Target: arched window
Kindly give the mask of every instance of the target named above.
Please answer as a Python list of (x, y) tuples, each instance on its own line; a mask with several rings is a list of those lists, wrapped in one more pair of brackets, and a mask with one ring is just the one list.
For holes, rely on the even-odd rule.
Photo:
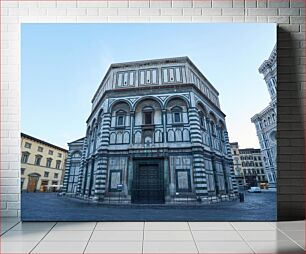
[(40, 155), (36, 155), (35, 158), (35, 165), (38, 165), (39, 166), (41, 162), (42, 156)]
[(71, 157), (72, 158), (80, 158), (81, 156), (82, 155), (78, 152), (74, 152)]
[(204, 129), (206, 129), (205, 116), (203, 112), (201, 110), (199, 113), (199, 118), (201, 127)]
[(216, 130), (215, 125), (213, 121), (211, 121), (211, 127), (212, 135), (216, 136)]
[(58, 159), (56, 162), (56, 169), (60, 169), (61, 163), (60, 159), (59, 161)]
[(47, 158), (46, 165), (46, 167), (51, 168), (52, 158)]
[(220, 138), (223, 142), (225, 140), (224, 137), (224, 131), (222, 127), (221, 126), (219, 130), (220, 136)]
[(28, 152), (22, 152), (21, 164), (22, 163), (27, 163), (28, 161), (28, 160), (30, 153)]
[(181, 123), (182, 121), (182, 108), (178, 106), (174, 106), (176, 107), (173, 107), (171, 111), (172, 113), (173, 123)]
[(153, 143), (152, 142), (152, 137), (148, 136), (147, 135), (144, 139), (144, 143), (147, 144)]
[(154, 123), (154, 109), (151, 107), (150, 107), (147, 106), (142, 109), (143, 117), (143, 124), (146, 125), (150, 125)]
[(116, 112), (116, 126), (121, 127), (125, 126), (126, 112), (122, 110), (120, 110)]

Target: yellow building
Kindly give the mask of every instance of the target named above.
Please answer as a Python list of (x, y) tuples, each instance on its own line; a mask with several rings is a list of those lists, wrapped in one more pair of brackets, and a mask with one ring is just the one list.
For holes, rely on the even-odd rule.
[(34, 192), (35, 191), (56, 191), (60, 188), (63, 183), (64, 174), (65, 168), (65, 163), (67, 156), (67, 150), (44, 141), (28, 135), (21, 132), (21, 189), (24, 191)]

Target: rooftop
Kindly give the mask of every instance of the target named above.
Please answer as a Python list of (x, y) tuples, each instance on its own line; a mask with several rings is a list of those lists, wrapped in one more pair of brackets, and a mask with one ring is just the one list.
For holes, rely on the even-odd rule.
[(159, 64), (180, 63), (187, 63), (191, 65), (198, 73), (201, 78), (206, 82), (210, 89), (211, 89), (218, 95), (219, 95), (218, 91), (216, 89), (207, 79), (194, 63), (186, 56), (182, 56), (180, 57), (165, 58), (157, 59), (153, 59), (136, 61), (117, 63), (115, 63), (111, 64), (103, 78), (96, 92), (93, 97), (92, 101), (90, 102), (93, 102), (98, 95), (101, 88), (108, 76), (108, 75), (112, 69), (122, 68), (131, 67), (135, 67), (155, 64)]
[(24, 133), (21, 133), (21, 138), (26, 138), (42, 144), (45, 145), (46, 145), (55, 149), (56, 149), (60, 150), (64, 152), (68, 152), (68, 150), (55, 145), (50, 143), (34, 137)]

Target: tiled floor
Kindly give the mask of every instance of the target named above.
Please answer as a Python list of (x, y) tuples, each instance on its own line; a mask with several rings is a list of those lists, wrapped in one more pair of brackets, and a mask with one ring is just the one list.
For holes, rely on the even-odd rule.
[(161, 222), (62, 222), (55, 223), (51, 222), (29, 222), (21, 223), (17, 219), (1, 218), (1, 253), (153, 253), (249, 253), (305, 253), (305, 221), (283, 222)]

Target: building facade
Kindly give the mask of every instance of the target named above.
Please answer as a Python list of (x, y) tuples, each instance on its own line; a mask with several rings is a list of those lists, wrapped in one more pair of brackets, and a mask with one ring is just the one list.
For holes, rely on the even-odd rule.
[(244, 174), (245, 182), (248, 187), (260, 186), (264, 188), (265, 187), (267, 182), (265, 169), (264, 166), (263, 161), (263, 157), (260, 149), (248, 148), (244, 149), (239, 149), (240, 158), (241, 162), (241, 166)]
[(44, 141), (23, 133), (21, 133), (21, 190), (23, 191), (34, 192), (39, 191), (43, 192), (48, 191), (57, 191), (63, 183), (65, 164), (65, 159), (66, 161), (68, 151), (67, 150)]
[(244, 172), (242, 168), (242, 164), (240, 156), (239, 147), (239, 146), (238, 142), (232, 142), (234, 143), (230, 143), (231, 147), (231, 152), (233, 160), (233, 167), (236, 180), (238, 187), (239, 191), (243, 190), (246, 183), (245, 181)]
[(256, 186), (266, 188), (267, 178), (263, 162), (263, 157), (260, 149), (248, 148), (244, 149), (240, 149), (238, 142), (234, 142), (230, 143), (232, 152), (234, 170), (238, 186), (242, 188), (238, 189), (242, 190), (245, 187), (252, 187)]
[[(232, 160), (225, 121), (225, 114), (221, 111), (217, 91), (192, 62), (186, 57), (162, 59), (112, 64), (108, 70), (92, 100), (92, 111), (87, 121), (87, 132), (84, 138), (70, 143), (63, 189), (68, 193), (73, 193), (81, 197), (102, 201), (106, 198), (117, 197), (118, 193), (126, 200), (133, 203), (161, 203), (170, 202), (177, 196), (197, 200), (217, 199), (236, 195), (237, 188), (232, 165)], [(72, 170), (72, 165), (79, 165), (78, 169)]]
[(276, 187), (277, 177), (277, 168), (276, 161), (277, 151), (276, 147), (277, 109), (277, 92), (276, 94), (277, 88), (277, 57), (276, 48), (275, 46), (268, 60), (265, 60), (261, 66), (260, 65), (259, 72), (263, 75), (270, 95), (271, 101), (268, 106), (259, 113), (253, 116), (251, 120), (255, 125), (260, 146), (262, 151), (265, 169), (267, 173), (268, 181), (270, 187)]

